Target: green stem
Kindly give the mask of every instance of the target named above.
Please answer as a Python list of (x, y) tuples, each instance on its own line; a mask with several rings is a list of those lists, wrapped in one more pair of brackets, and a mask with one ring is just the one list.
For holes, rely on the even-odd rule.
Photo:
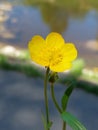
[[(47, 89), (47, 84), (49, 71), (49, 68), (47, 68), (44, 82), (44, 92), (45, 104), (46, 115), (47, 125), (48, 127), (49, 121), (49, 111), (48, 108), (49, 110), (48, 106), (48, 102)], [(50, 130), (50, 128), (47, 128), (47, 130)]]
[[(60, 113), (62, 113), (62, 111), (57, 102), (55, 97), (54, 90), (54, 85), (55, 84), (51, 83), (51, 92), (53, 103), (54, 101), (55, 106), (59, 112)], [(66, 130), (66, 122), (63, 121), (63, 126), (62, 130)]]
[(54, 103), (55, 106), (59, 112), (60, 113), (62, 113), (62, 111), (57, 102), (55, 97), (54, 90), (54, 85), (55, 84), (51, 83), (51, 91), (52, 99)]
[(63, 126), (62, 130), (66, 130), (66, 122), (63, 121)]

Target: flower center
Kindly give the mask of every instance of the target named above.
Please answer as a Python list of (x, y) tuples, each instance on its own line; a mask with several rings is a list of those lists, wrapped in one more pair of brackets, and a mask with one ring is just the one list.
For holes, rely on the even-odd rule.
[(54, 53), (51, 58), (50, 64), (53, 66), (54, 66), (60, 63), (61, 61), (62, 63), (63, 55), (59, 53), (61, 52), (56, 52), (58, 53)]

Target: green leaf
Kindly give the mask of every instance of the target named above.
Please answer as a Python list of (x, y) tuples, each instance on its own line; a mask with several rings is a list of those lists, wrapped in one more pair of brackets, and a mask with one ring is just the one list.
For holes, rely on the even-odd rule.
[(63, 112), (61, 115), (61, 117), (63, 120), (64, 121), (74, 130), (87, 130), (74, 116), (67, 112)]
[(67, 88), (67, 89), (62, 97), (61, 102), (61, 104), (63, 111), (66, 110), (67, 105), (68, 101), (69, 98), (74, 88), (74, 86), (72, 84), (71, 86)]
[(66, 94), (64, 94), (61, 101), (62, 105), (61, 103), (62, 107), (62, 109), (65, 110), (67, 105), (68, 97)]

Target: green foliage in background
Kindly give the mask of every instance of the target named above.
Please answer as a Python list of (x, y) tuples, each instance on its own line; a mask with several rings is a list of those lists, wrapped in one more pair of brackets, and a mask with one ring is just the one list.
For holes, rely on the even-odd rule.
[[(85, 62), (81, 59), (76, 59), (78, 60), (74, 61), (73, 66), (70, 72), (71, 73), (65, 74), (60, 75), (62, 76), (62, 80), (59, 80), (57, 81), (65, 85), (69, 85), (68, 83), (70, 82), (71, 83), (78, 88), (84, 89), (86, 91), (90, 93), (92, 93), (98, 95), (98, 83), (96, 84), (94, 84), (90, 81), (96, 80), (94, 81), (98, 81), (98, 78), (95, 79), (93, 75), (93, 77), (89, 77), (89, 75), (87, 74), (83, 74), (82, 72), (84, 68), (85, 64)], [(22, 51), (26, 53), (24, 54), (22, 54), (17, 58), (16, 59), (10, 58), (7, 56), (5, 56), (1, 54), (0, 57), (0, 69), (7, 70), (7, 71), (11, 70), (20, 72), (26, 74), (28, 76), (34, 77), (38, 77), (43, 78), (43, 71), (38, 68), (40, 67), (36, 67), (33, 63), (32, 65), (29, 61), (30, 57), (29, 56), (28, 51)], [(84, 79), (82, 80), (80, 80), (81, 76)], [(89, 78), (88, 79), (90, 80), (86, 81), (85, 80), (85, 79)], [(15, 63), (14, 61), (15, 59)]]
[(2, 55), (0, 55), (0, 68), (6, 70), (11, 70), (20, 72), (24, 73), (28, 76), (38, 77), (42, 77), (42, 75), (35, 66), (32, 66), (32, 64), (25, 63), (25, 62), (24, 60), (22, 64), (21, 61), (18, 61), (18, 63), (15, 63), (9, 62), (9, 60), (6, 56)]

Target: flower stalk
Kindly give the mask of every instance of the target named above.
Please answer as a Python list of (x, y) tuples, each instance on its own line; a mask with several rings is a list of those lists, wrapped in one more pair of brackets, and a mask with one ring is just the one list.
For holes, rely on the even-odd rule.
[[(48, 127), (49, 121), (49, 114), (48, 101), (47, 88), (47, 84), (49, 71), (49, 68), (47, 68), (44, 82), (44, 97), (45, 103), (46, 117), (47, 125)], [(50, 130), (50, 128), (46, 127), (48, 128), (45, 130)]]
[[(51, 83), (51, 93), (52, 99), (56, 108), (61, 115), (62, 111), (62, 110), (56, 100), (54, 90), (54, 83)], [(62, 130), (66, 130), (66, 122), (63, 121), (63, 125)]]
[(63, 126), (62, 130), (66, 130), (66, 122), (63, 121)]
[(62, 113), (62, 111), (57, 102), (55, 97), (54, 90), (54, 85), (55, 84), (51, 83), (51, 93), (52, 99), (54, 103), (55, 106), (59, 112), (60, 113)]

